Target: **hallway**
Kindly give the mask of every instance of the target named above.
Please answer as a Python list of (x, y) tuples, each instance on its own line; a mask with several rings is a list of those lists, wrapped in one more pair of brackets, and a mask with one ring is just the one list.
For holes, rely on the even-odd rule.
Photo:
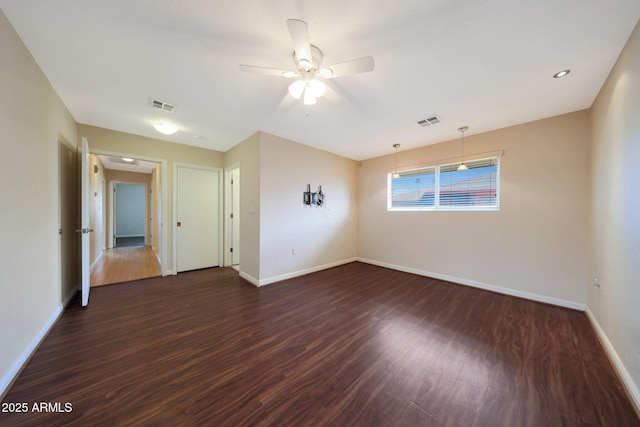
[(103, 254), (94, 264), (91, 268), (90, 275), (90, 282), (92, 287), (124, 282), (161, 275), (161, 269), (158, 259), (150, 246), (140, 246), (138, 247), (129, 247), (109, 249), (105, 250)]

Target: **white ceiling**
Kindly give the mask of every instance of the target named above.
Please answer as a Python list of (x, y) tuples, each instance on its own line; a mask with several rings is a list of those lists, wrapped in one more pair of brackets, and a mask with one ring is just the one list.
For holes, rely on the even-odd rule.
[[(640, 16), (640, 0), (377, 0), (285, 0), (274, 2), (259, 0), (120, 0), (98, 1), (58, 0), (0, 0), (1, 7), (77, 122), (221, 151), (225, 151), (259, 130), (358, 160), (393, 153), (392, 143), (401, 143), (401, 150), (458, 138), (458, 126), (469, 125), (466, 136), (590, 107)], [(300, 101), (282, 104), (290, 79), (240, 72), (239, 63), (293, 70), (292, 49), (286, 22), (289, 17), (308, 22), (311, 42), (324, 51), (324, 65), (370, 55), (375, 58), (375, 71), (328, 80), (328, 85), (342, 96), (343, 105), (334, 105), (321, 98), (313, 111), (308, 112)], [(173, 121), (181, 130), (165, 138), (150, 126), (156, 120)], [(441, 116), (443, 123), (423, 128), (414, 122), (433, 113)], [(172, 114), (151, 107), (152, 98), (177, 106)], [(553, 80), (552, 74), (567, 67), (573, 70), (566, 78)]]

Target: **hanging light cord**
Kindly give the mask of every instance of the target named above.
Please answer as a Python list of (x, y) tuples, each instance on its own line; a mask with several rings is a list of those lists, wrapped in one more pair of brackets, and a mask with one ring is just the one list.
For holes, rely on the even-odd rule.
[(398, 172), (398, 161), (397, 163), (398, 147), (401, 145), (397, 143), (392, 145), (395, 149), (395, 171), (392, 175), (393, 178), (399, 178), (400, 176)]
[(462, 170), (466, 170), (469, 168), (465, 165), (464, 160), (464, 133), (468, 130), (468, 126), (464, 126), (459, 128), (458, 127), (458, 131), (462, 133), (461, 142), (461, 163), (458, 167), (457, 169), (458, 171)]

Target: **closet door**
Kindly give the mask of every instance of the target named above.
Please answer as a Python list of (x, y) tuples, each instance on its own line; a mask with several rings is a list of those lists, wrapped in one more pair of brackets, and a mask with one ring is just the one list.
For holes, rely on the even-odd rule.
[(220, 174), (218, 170), (179, 165), (176, 168), (176, 224), (175, 224), (177, 272), (219, 266), (219, 254), (220, 232), (219, 228), (220, 216), (219, 210), (220, 206)]

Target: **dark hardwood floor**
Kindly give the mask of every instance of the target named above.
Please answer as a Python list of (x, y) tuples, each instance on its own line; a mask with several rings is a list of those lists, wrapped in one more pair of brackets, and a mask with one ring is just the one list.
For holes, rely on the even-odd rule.
[[(30, 405), (27, 413), (0, 413), (0, 426), (110, 425), (325, 426), (640, 426), (638, 418), (583, 312), (573, 311), (360, 263), (353, 263), (257, 289), (240, 278), (235, 270), (216, 268), (92, 289), (89, 308), (82, 309), (76, 299), (59, 320), (3, 401)], [(47, 403), (59, 412), (33, 412), (31, 406)]]

